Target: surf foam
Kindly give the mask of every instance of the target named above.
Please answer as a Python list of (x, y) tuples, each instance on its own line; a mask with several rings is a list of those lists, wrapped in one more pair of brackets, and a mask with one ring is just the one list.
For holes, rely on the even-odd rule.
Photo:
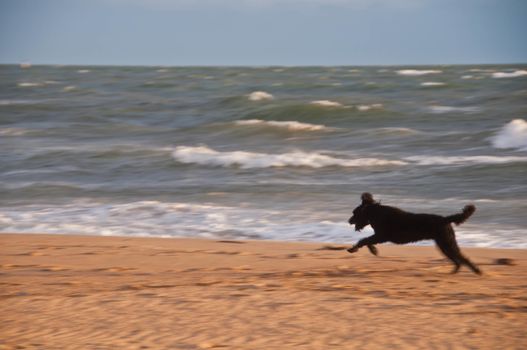
[(523, 119), (515, 119), (505, 125), (491, 140), (494, 147), (502, 149), (515, 148), (523, 150), (527, 150), (527, 122)]
[[(358, 240), (374, 233), (368, 225), (362, 232), (354, 232), (340, 214), (333, 215), (329, 212), (317, 213), (302, 210), (290, 211), (285, 216), (283, 210), (262, 209), (239, 206), (229, 206), (212, 203), (185, 203), (153, 201), (139, 201), (124, 203), (103, 203), (84, 200), (77, 200), (67, 204), (59, 205), (29, 205), (5, 208), (0, 213), (0, 232), (10, 233), (86, 234), (98, 236), (116, 236), (195, 237), (222, 239), (261, 239), (344, 243)], [(523, 228), (493, 225), (477, 226), (469, 222), (461, 227), (457, 237), (464, 245), (521, 248), (527, 248)], [(507, 239), (496, 239), (499, 237), (507, 237)]]
[[(263, 239), (315, 241), (341, 241), (349, 238), (350, 227), (344, 220), (330, 221), (327, 214), (322, 217), (317, 217), (310, 212), (290, 213), (296, 216), (294, 221), (281, 210), (269, 210), (252, 208), (223, 206), (212, 203), (181, 203), (150, 201), (141, 201), (126, 203), (100, 203), (88, 201), (76, 201), (70, 204), (53, 206), (30, 205), (13, 208), (0, 212), (0, 232), (71, 234), (84, 234), (108, 236), (145, 236), (168, 237), (180, 236), (210, 238)], [(367, 229), (361, 235), (371, 234), (371, 230)]]
[(314, 131), (327, 129), (326, 126), (307, 123), (303, 123), (295, 121), (268, 121), (256, 119), (251, 119), (249, 120), (241, 120), (235, 121), (235, 125), (254, 126), (256, 125), (261, 126), (268, 126), (273, 127), (282, 128), (293, 131)]
[(363, 167), (397, 165), (404, 165), (408, 163), (400, 161), (372, 158), (344, 159), (332, 157), (318, 152), (306, 152), (298, 151), (280, 154), (275, 154), (259, 153), (243, 151), (234, 151), (220, 152), (212, 149), (206, 146), (190, 147), (186, 146), (177, 146), (173, 153), (174, 159), (179, 162), (189, 164), (195, 164), (209, 166), (220, 166), (225, 167), (238, 166), (245, 169), (254, 168), (287, 167), (304, 167), (319, 168), (332, 166), (349, 167)]

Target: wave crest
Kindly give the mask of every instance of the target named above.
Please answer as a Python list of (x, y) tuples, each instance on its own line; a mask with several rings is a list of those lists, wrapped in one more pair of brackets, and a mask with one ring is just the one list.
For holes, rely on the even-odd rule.
[(424, 87), (434, 87), (445, 86), (446, 84), (442, 82), (424, 82), (420, 84), (420, 85)]
[(324, 107), (341, 107), (343, 106), (341, 103), (333, 101), (327, 100), (314, 100), (316, 101), (311, 101), (310, 104), (312, 105)]
[(220, 152), (205, 146), (192, 147), (184, 146), (177, 146), (172, 155), (176, 161), (188, 164), (196, 164), (210, 166), (220, 166), (225, 167), (238, 166), (245, 169), (254, 168), (286, 167), (290, 166), (297, 167), (306, 167), (317, 168), (333, 166), (348, 167), (363, 167), (374, 166), (403, 165), (407, 162), (373, 158), (345, 159), (333, 157), (316, 152), (306, 152), (298, 151), (280, 154), (274, 154), (258, 153), (243, 151)]
[(274, 99), (274, 97), (272, 94), (262, 91), (254, 91), (248, 95), (248, 99), (251, 101), (255, 101), (270, 100)]
[(518, 148), (522, 150), (527, 150), (527, 122), (523, 119), (515, 119), (510, 122), (504, 126), (502, 128), (491, 140), (494, 147), (502, 149), (513, 148)]
[(268, 121), (257, 119), (252, 119), (248, 120), (241, 120), (235, 121), (235, 125), (254, 126), (256, 125), (261, 126), (268, 126), (273, 127), (282, 128), (293, 131), (314, 131), (328, 129), (323, 125), (319, 125), (315, 124), (305, 123), (294, 121)]
[(435, 105), (427, 107), (428, 111), (434, 114), (458, 113), (462, 113), (466, 114), (477, 113), (480, 111), (480, 108), (475, 106), (458, 107), (454, 106), (448, 106)]
[(45, 84), (37, 82), (22, 82), (17, 84), (18, 87), (41, 87), (45, 85)]
[(395, 71), (398, 73), (396, 74), (407, 76), (417, 76), (433, 74), (438, 74), (443, 72), (440, 70), (422, 70), (408, 69), (404, 69), (406, 70), (401, 70)]

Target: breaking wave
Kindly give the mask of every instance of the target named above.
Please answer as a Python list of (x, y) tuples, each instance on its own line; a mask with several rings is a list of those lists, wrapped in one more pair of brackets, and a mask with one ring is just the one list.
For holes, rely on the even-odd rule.
[(517, 148), (523, 150), (527, 150), (527, 122), (523, 119), (515, 119), (510, 122), (504, 126), (491, 140), (494, 147), (502, 149), (513, 148)]
[(251, 101), (255, 101), (270, 100), (274, 99), (274, 97), (272, 94), (262, 91), (255, 91), (248, 95), (248, 99)]
[(513, 78), (517, 77), (526, 76), (527, 74), (527, 70), (517, 70), (513, 72), (496, 72), (492, 73), (492, 77), (495, 78)]
[(522, 163), (527, 162), (527, 157), (515, 156), (502, 156), (504, 157), (496, 156), (424, 156), (412, 156), (403, 158), (405, 161), (414, 162), (420, 165), (463, 165), (486, 164), (495, 164), (518, 163)]
[(223, 152), (217, 151), (205, 146), (192, 147), (184, 146), (177, 146), (172, 155), (176, 161), (183, 163), (225, 167), (238, 166), (245, 169), (254, 168), (286, 167), (290, 166), (295, 167), (302, 167), (319, 168), (332, 166), (349, 167), (363, 167), (397, 165), (404, 165), (408, 163), (401, 161), (373, 158), (365, 158), (349, 159), (337, 158), (316, 152), (308, 152), (298, 151), (280, 154), (257, 153), (244, 151), (231, 151)]

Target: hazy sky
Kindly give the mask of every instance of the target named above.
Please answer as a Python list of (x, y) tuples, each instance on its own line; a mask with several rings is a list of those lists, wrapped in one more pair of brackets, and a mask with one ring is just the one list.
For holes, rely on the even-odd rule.
[(0, 63), (17, 63), (22, 61), (53, 64), (169, 65), (333, 65), (509, 63), (527, 63), (527, 0), (0, 0)]

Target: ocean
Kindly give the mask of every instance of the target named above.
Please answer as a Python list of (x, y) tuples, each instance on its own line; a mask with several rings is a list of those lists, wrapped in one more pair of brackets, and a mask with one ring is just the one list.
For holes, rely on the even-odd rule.
[(458, 212), (468, 203), (476, 204), (476, 214), (455, 230), (461, 246), (527, 248), (527, 65), (380, 67), (137, 67), (115, 66), (34, 66), (0, 65), (0, 232), (211, 238), (330, 242), (350, 244), (372, 233), (370, 228), (358, 233), (346, 223), (362, 192), (372, 192), (376, 200), (411, 211), (448, 215)]

